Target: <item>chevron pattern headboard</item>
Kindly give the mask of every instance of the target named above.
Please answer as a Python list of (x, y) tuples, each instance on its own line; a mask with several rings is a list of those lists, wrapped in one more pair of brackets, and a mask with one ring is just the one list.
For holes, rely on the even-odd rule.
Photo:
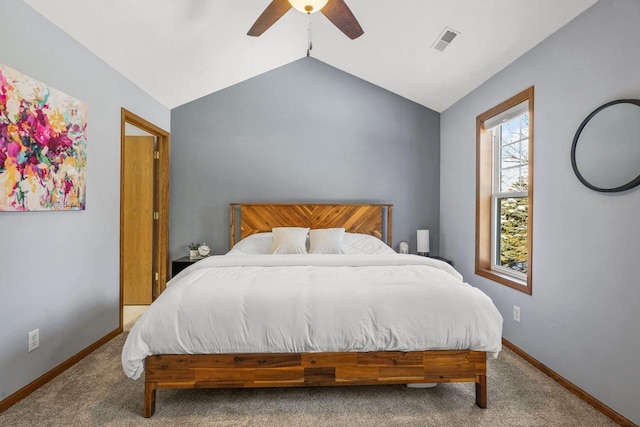
[(308, 227), (313, 229), (326, 228), (345, 228), (346, 232), (369, 234), (386, 241), (387, 245), (392, 246), (392, 204), (342, 204), (278, 203), (274, 204), (258, 203), (230, 203), (230, 247), (234, 246), (236, 242), (250, 235), (261, 232), (269, 232), (274, 227)]

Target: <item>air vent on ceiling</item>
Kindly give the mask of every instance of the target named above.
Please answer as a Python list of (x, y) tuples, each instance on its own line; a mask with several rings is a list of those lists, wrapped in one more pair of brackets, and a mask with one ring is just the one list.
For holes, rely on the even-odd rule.
[(454, 38), (461, 33), (459, 32), (447, 27), (445, 28), (438, 38), (436, 40), (432, 46), (432, 48), (440, 51), (444, 51), (454, 39)]

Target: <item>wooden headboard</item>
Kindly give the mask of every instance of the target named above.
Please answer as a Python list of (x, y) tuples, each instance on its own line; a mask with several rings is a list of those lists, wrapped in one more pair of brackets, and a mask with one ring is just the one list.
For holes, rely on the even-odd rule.
[[(234, 246), (236, 242), (250, 235), (261, 232), (270, 232), (273, 227), (308, 227), (313, 229), (326, 228), (345, 228), (346, 232), (369, 234), (383, 240), (386, 236), (386, 242), (390, 247), (392, 243), (392, 204), (342, 204), (278, 203), (274, 204), (260, 203), (230, 203), (230, 247)], [(236, 240), (238, 225), (241, 236)]]

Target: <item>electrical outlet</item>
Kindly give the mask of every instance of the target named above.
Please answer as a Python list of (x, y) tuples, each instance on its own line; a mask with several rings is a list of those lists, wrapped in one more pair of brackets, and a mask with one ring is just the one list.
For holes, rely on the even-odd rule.
[(514, 305), (513, 308), (513, 317), (514, 321), (520, 323), (520, 317), (521, 311), (519, 306)]
[(39, 346), (39, 329), (36, 329), (28, 333), (28, 352), (30, 352), (38, 348)]

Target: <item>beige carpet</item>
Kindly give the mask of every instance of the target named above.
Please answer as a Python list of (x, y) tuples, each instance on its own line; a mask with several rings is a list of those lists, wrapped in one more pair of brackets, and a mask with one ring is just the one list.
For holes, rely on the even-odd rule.
[(497, 360), (490, 360), (488, 368), (489, 394), (489, 409), (483, 410), (475, 407), (474, 384), (442, 384), (432, 389), (411, 389), (404, 386), (381, 386), (269, 389), (185, 390), (159, 390), (156, 413), (151, 419), (143, 419), (143, 382), (130, 380), (124, 376), (120, 363), (120, 353), (126, 336), (125, 332), (43, 387), (0, 415), (0, 426), (296, 426), (579, 426), (614, 426), (612, 421), (570, 393), (506, 348)]

